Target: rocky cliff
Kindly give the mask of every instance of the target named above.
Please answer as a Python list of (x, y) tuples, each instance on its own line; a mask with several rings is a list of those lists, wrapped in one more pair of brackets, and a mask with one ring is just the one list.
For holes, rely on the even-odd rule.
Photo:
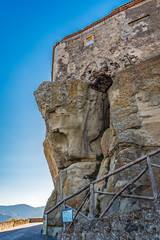
[[(89, 82), (76, 80), (69, 80), (71, 81), (47, 82), (42, 83), (35, 93), (35, 97), (40, 111), (46, 123), (46, 138), (44, 142), (44, 151), (51, 173), (55, 187), (55, 188), (46, 206), (46, 210), (64, 198), (88, 183), (96, 177), (100, 164), (96, 157), (96, 156), (101, 154), (101, 138), (106, 129), (109, 127), (109, 105), (107, 93), (101, 93), (96, 91), (91, 88), (91, 84)], [(75, 201), (70, 203), (73, 207), (78, 208), (83, 194), (73, 199)]]
[[(113, 80), (113, 84), (108, 91), (108, 94), (110, 106), (110, 126), (104, 133), (101, 140), (102, 151), (105, 157), (101, 164), (100, 170), (98, 176), (99, 177), (108, 171), (113, 171), (114, 169), (124, 165), (137, 158), (150, 152), (154, 149), (159, 148), (160, 144), (160, 77), (159, 73), (160, 67), (160, 57), (156, 57), (151, 59), (142, 62), (142, 63), (126, 69), (118, 73)], [(110, 177), (107, 183), (104, 183), (96, 187), (99, 189), (107, 189), (107, 191), (117, 191), (131, 179), (140, 172), (142, 166), (141, 164), (137, 167), (133, 167), (114, 177)], [(123, 212), (128, 212), (138, 208), (144, 206), (145, 202), (125, 199), (126, 200), (118, 199), (110, 210), (110, 213)], [(132, 187), (129, 191), (131, 193), (147, 195), (152, 195), (150, 181), (147, 174), (135, 184)], [(100, 206), (101, 212), (103, 210), (110, 198), (106, 199), (103, 195), (99, 197)], [(159, 177), (159, 170), (155, 168), (155, 175), (157, 178), (157, 185), (160, 186)], [(153, 161), (158, 162), (158, 156), (153, 158)]]
[[(37, 104), (46, 124), (46, 137), (43, 145), (45, 154), (55, 187), (46, 205), (46, 211), (48, 210), (65, 197), (73, 193), (91, 181), (104, 175), (119, 167), (124, 165), (147, 153), (160, 147), (160, 78), (159, 31), (156, 26), (160, 7), (159, 1), (147, 0), (142, 3), (120, 13), (101, 24), (96, 26), (97, 32), (94, 28), (90, 28), (89, 32), (94, 37), (94, 43), (86, 47), (82, 38), (75, 36), (61, 42), (55, 50), (54, 75), (54, 81), (42, 83), (34, 93)], [(139, 164), (139, 166), (133, 167), (123, 172), (95, 185), (95, 190), (117, 191), (140, 172), (144, 164)], [(148, 202), (132, 199), (122, 199), (118, 198), (110, 209), (109, 214), (132, 211), (145, 206)], [(128, 194), (141, 194), (149, 196), (152, 194), (150, 180), (147, 173), (128, 190)], [(102, 213), (111, 198), (103, 195), (96, 195), (96, 216)], [(49, 225), (61, 226), (61, 213), (58, 209), (49, 214)], [(71, 206), (77, 209), (85, 195), (85, 191), (67, 202)], [(157, 185), (160, 186), (159, 170), (155, 168), (154, 172), (156, 177)], [(121, 59), (119, 54), (127, 50), (131, 55), (125, 55), (127, 60)], [(115, 36), (106, 25), (115, 28), (120, 33)], [(133, 33), (131, 40), (127, 34), (124, 41), (122, 35), (128, 31)], [(82, 211), (88, 216), (88, 201)], [(157, 156), (152, 159), (156, 164), (159, 160)], [(108, 45), (106, 39), (106, 34), (110, 36)], [(111, 42), (116, 47), (110, 50)], [(120, 41), (116, 40), (116, 36), (121, 36)], [(85, 31), (83, 31), (84, 41), (86, 37)], [(98, 46), (101, 51), (97, 51)], [(135, 54), (134, 58), (131, 53)]]
[[(92, 89), (92, 84), (87, 81), (73, 80), (42, 83), (34, 94), (40, 111), (46, 123), (46, 138), (44, 142), (44, 152), (48, 163), (55, 187), (55, 188), (48, 201), (46, 208), (48, 210), (63, 198), (73, 193), (92, 180), (98, 178), (111, 171), (155, 149), (160, 147), (160, 57), (156, 57), (119, 72), (113, 79), (113, 83), (106, 94)], [(104, 181), (94, 186), (96, 190), (116, 191), (121, 187), (126, 184), (128, 180), (132, 178), (138, 174), (142, 166), (138, 166), (126, 171), (118, 176), (110, 177), (108, 181)], [(117, 212), (127, 212), (144, 206), (146, 202), (125, 199), (123, 200), (117, 199), (110, 210), (110, 214)], [(148, 175), (147, 174), (130, 189), (130, 193), (148, 195), (152, 194)], [(97, 210), (97, 216), (103, 211), (110, 198), (103, 195), (98, 195), (96, 200)], [(49, 215), (49, 223), (52, 225), (61, 224), (61, 213), (57, 210)], [(68, 202), (72, 207), (76, 208), (80, 205), (84, 196), (84, 192)], [(155, 170), (158, 185), (160, 185), (159, 172)], [(88, 207), (86, 203), (84, 213), (88, 214)], [(98, 157), (103, 154), (104, 159)], [(157, 162), (158, 158), (153, 160)]]

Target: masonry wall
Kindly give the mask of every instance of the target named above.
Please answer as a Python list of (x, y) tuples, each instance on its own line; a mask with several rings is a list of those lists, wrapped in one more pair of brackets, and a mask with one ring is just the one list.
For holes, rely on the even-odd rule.
[(59, 233), (56, 240), (72, 240), (70, 239), (77, 240), (115, 240), (119, 239), (120, 240), (160, 240), (160, 209), (158, 205), (156, 208), (148, 208), (142, 209), (129, 214), (123, 214), (117, 215), (113, 217), (109, 216), (102, 221), (96, 221), (84, 222), (80, 224), (76, 224), (73, 228), (68, 230), (64, 233)]
[(39, 222), (43, 222), (43, 218), (26, 218), (28, 219), (24, 219), (10, 220), (5, 222), (1, 222), (0, 225), (0, 232), (3, 231), (10, 229), (17, 226), (26, 224)]
[[(108, 18), (106, 17), (100, 21), (100, 23), (93, 24), (93, 27), (88, 27), (85, 31), (81, 31), (65, 38), (59, 44), (55, 46), (53, 61), (52, 77), (53, 81), (67, 79), (92, 80), (94, 73), (99, 71), (104, 67), (108, 67), (108, 72), (112, 75), (116, 74), (118, 71), (144, 60), (156, 56), (160, 51), (160, 33), (159, 28), (160, 0), (148, 0), (144, 1), (131, 1), (128, 6), (119, 8), (112, 13)], [(86, 38), (92, 36), (93, 40), (93, 44), (86, 46)], [(126, 8), (126, 10), (119, 12)], [(132, 3), (136, 2), (136, 4)]]

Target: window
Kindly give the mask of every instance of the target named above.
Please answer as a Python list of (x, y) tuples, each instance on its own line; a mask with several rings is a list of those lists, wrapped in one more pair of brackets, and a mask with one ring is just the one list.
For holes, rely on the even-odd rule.
[(85, 41), (85, 46), (88, 46), (94, 43), (94, 39), (93, 36), (89, 36), (91, 37), (87, 37)]

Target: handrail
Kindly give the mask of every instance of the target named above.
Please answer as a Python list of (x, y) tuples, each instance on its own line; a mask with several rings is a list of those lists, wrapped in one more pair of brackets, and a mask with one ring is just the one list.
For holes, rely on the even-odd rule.
[(152, 156), (158, 153), (159, 151), (160, 153), (160, 149), (159, 149), (155, 151), (154, 151), (151, 153), (147, 155), (145, 155), (135, 160), (128, 164), (123, 166), (124, 167), (121, 167), (115, 170), (109, 174), (105, 175), (102, 177), (98, 179), (93, 181), (92, 183), (94, 184), (99, 182), (105, 179), (106, 178), (111, 176), (119, 172), (132, 166), (146, 159), (148, 155), (149, 156)]
[[(90, 187), (91, 184), (94, 184), (104, 180), (104, 179), (109, 177), (130, 167), (144, 160), (149, 156), (150, 157), (160, 152), (160, 149), (158, 149), (154, 151), (137, 159), (126, 165), (124, 165), (124, 166), (117, 169), (112, 172), (107, 174), (100, 178), (89, 183), (82, 188), (76, 192), (63, 199), (53, 207), (49, 210), (46, 212), (44, 213), (48, 215), (50, 213), (63, 203), (79, 194)], [(156, 165), (151, 164), (154, 166)]]
[(62, 200), (57, 204), (45, 213), (46, 214), (48, 214), (58, 207), (60, 205), (68, 200), (73, 197), (79, 194), (85, 190), (90, 187), (90, 183), (89, 183), (84, 187), (82, 188), (78, 191), (71, 195), (67, 197)]
[(142, 171), (141, 170), (140, 174), (138, 174), (138, 176), (133, 179), (126, 185), (117, 193), (116, 194), (110, 202), (108, 206), (107, 207), (100, 216), (101, 219), (107, 211), (111, 206), (117, 197), (120, 196), (121, 193), (125, 191), (128, 187), (134, 183), (146, 172), (148, 168), (147, 167)]
[[(79, 190), (78, 191), (63, 199), (53, 207), (45, 213), (47, 215), (47, 219), (48, 219), (48, 214), (51, 212), (63, 203), (64, 203), (65, 207), (70, 207), (66, 203), (66, 201), (70, 199), (84, 191), (89, 188), (90, 188), (90, 190), (87, 194), (83, 201), (78, 210), (72, 209), (77, 212), (76, 213), (73, 219), (72, 223), (70, 223), (69, 228), (71, 227), (75, 220), (78, 214), (82, 215), (84, 217), (88, 220), (96, 219), (95, 218), (95, 194), (100, 193), (100, 194), (109, 195), (113, 195), (113, 197), (103, 212), (98, 219), (102, 219), (105, 214), (109, 209), (112, 205), (113, 203), (118, 197), (143, 199), (144, 200), (154, 200), (156, 203), (159, 197), (155, 179), (152, 167), (156, 167), (160, 168), (160, 165), (154, 164), (151, 161), (150, 157), (160, 152), (160, 149), (158, 149), (154, 151), (135, 160), (130, 163), (123, 166), (107, 174), (100, 178), (89, 183)], [(147, 159), (147, 164), (145, 168), (133, 179), (124, 186), (122, 188), (119, 192), (109, 192), (95, 191), (94, 188), (94, 184), (95, 184), (103, 180), (128, 168), (134, 165), (143, 161)], [(123, 193), (128, 187), (139, 179), (147, 170), (149, 171), (149, 175), (150, 177), (153, 194), (153, 197), (136, 195), (123, 194)], [(82, 213), (80, 212), (89, 195), (90, 195), (90, 218), (86, 216)], [(46, 233), (45, 240), (47, 240), (48, 232), (48, 220), (47, 220)]]

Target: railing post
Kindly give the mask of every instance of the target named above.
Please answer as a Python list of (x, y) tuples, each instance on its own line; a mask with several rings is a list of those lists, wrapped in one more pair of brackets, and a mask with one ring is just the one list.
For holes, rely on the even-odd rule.
[(153, 194), (155, 201), (156, 202), (158, 198), (158, 193), (155, 180), (153, 170), (152, 169), (150, 156), (147, 156), (147, 161), (149, 173), (151, 180)]
[[(67, 231), (66, 230), (66, 224), (67, 223), (63, 222), (63, 232)], [(64, 210), (66, 210), (66, 203), (65, 199), (63, 203), (64, 205)]]
[(46, 231), (45, 240), (49, 239), (48, 238), (48, 213), (46, 216)]
[(94, 189), (94, 185), (92, 182), (90, 185), (90, 215), (91, 219), (94, 219), (95, 215), (95, 198)]

